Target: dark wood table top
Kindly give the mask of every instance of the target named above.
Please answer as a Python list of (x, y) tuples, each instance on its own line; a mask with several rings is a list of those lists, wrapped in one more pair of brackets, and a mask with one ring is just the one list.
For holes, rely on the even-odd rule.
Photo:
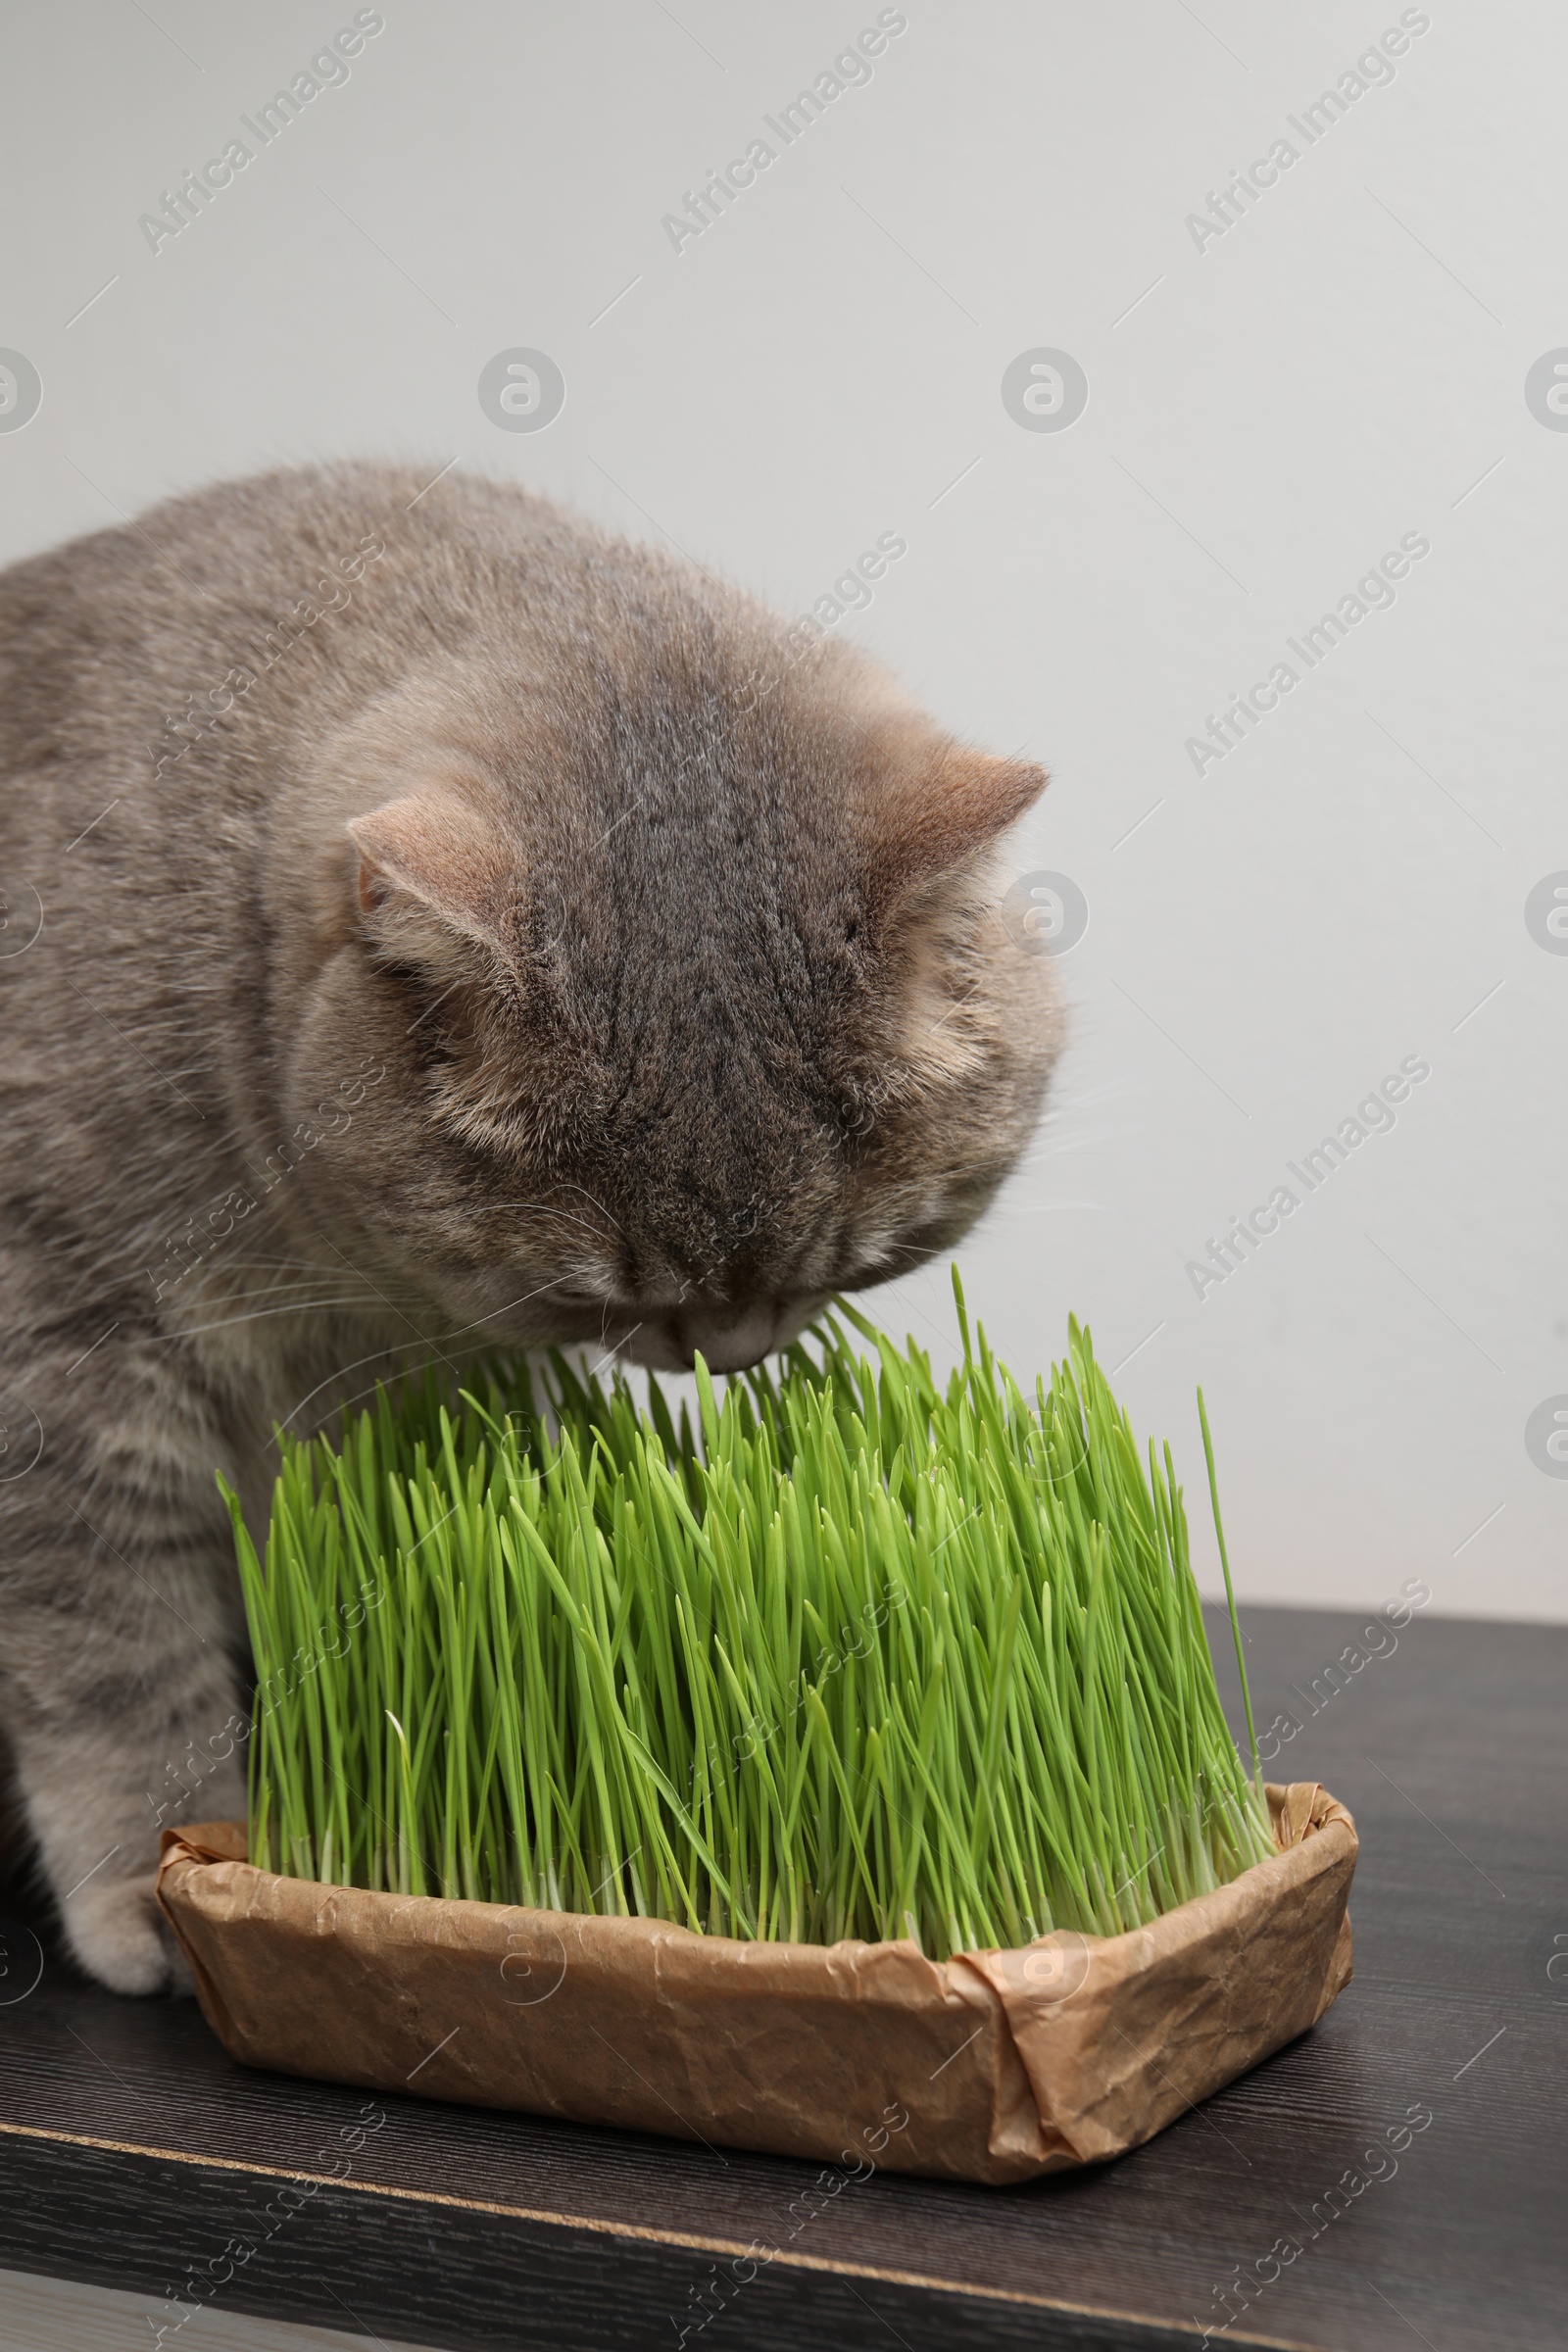
[[(386, 2096), (347, 2183), (311, 2183), (367, 2102), (361, 2093), (252, 2073), (228, 2061), (190, 2002), (128, 2002), (84, 1985), (10, 1909), (0, 1982), (0, 2265), (144, 2292), (155, 2330), (178, 2316), (165, 2294), (201, 2278), (203, 2303), (466, 2352), (495, 2347), (670, 2347), (843, 2345), (946, 2352), (971, 2347), (1195, 2347), (1203, 2340), (1366, 2352), (1533, 2352), (1568, 2341), (1564, 2011), (1568, 2004), (1568, 1630), (1413, 1618), (1381, 1657), (1355, 1646), (1364, 1615), (1257, 1609), (1245, 1612), (1256, 1721), (1279, 1746), (1269, 1777), (1322, 1780), (1355, 1814), (1363, 1846), (1352, 1898), (1355, 1980), (1317, 2030), (1115, 2165), (1002, 2191), (877, 2175), (795, 2204), (819, 2176), (810, 2165)], [(746, 2248), (779, 2248), (753, 2276)]]

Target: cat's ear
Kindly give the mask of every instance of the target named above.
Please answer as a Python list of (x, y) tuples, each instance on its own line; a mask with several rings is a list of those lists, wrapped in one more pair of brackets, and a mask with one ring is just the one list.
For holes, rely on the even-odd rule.
[(357, 859), (354, 887), (360, 918), (377, 945), (397, 957), (431, 965), (450, 963), (459, 937), (508, 959), (507, 917), (517, 893), (502, 837), (467, 795), (447, 783), (422, 786), (348, 821), (347, 829)]
[(1028, 810), (1050, 780), (1044, 767), (947, 743), (922, 757), (884, 766), (871, 791), (869, 811), (875, 870), (885, 891), (892, 897), (961, 865), (985, 850)]

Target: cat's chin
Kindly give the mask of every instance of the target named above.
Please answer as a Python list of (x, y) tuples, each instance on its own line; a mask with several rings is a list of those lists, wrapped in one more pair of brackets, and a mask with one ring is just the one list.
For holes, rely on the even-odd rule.
[(763, 1300), (735, 1313), (719, 1309), (689, 1309), (647, 1319), (627, 1329), (612, 1350), (622, 1360), (656, 1371), (691, 1372), (699, 1354), (710, 1373), (743, 1372), (791, 1343), (825, 1304), (830, 1295), (823, 1292), (802, 1300)]
[(745, 1370), (761, 1361), (774, 1348), (775, 1317), (771, 1309), (734, 1323), (693, 1335), (688, 1341), (675, 1331), (651, 1323), (629, 1332), (614, 1352), (620, 1360), (654, 1371), (679, 1373), (693, 1372), (699, 1352), (710, 1373), (724, 1373)]

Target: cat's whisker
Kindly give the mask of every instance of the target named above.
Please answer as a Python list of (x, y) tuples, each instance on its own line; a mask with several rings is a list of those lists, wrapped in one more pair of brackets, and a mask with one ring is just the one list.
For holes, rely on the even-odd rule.
[(1143, 1082), (1126, 1077), (1115, 1077), (1101, 1080), (1078, 1088), (1063, 1087), (1056, 1093), (1049, 1117), (1058, 1120), (1067, 1112), (1075, 1114), (1109, 1101), (1144, 1095), (1148, 1091)]
[(1016, 1163), (1013, 1173), (1028, 1171), (1045, 1165), (1048, 1161), (1077, 1152), (1095, 1150), (1121, 1140), (1115, 1133), (1103, 1132), (1099, 1134), (1077, 1134), (1046, 1146)]
[(220, 1298), (223, 1303), (238, 1305), (261, 1299), (285, 1299), (288, 1293), (304, 1290), (315, 1291), (318, 1289), (321, 1269), (317, 1269), (317, 1281), (310, 1283), (300, 1280), (285, 1283), (268, 1284), (254, 1291), (224, 1291), (215, 1295), (209, 1302), (216, 1303)]
[[(337, 1369), (321, 1381), (302, 1398), (280, 1422), (283, 1427), (336, 1380), (371, 1362), (384, 1358), (398, 1359), (396, 1346), (380, 1348)], [(559, 1289), (569, 1277), (562, 1276), (485, 1315), (458, 1328), (447, 1339), (456, 1340), (465, 1332), (478, 1329), (484, 1324), (552, 1290)], [(435, 1348), (433, 1343), (426, 1341), (421, 1344), (434, 1349), (425, 1362), (442, 1361), (440, 1348)], [(472, 1343), (459, 1352), (474, 1352), (492, 1343), (481, 1341)], [(398, 1364), (399, 1372), (408, 1368)]]
[[(581, 1225), (584, 1233), (592, 1233), (592, 1227), (585, 1216), (578, 1216), (570, 1209), (558, 1209), (553, 1200), (500, 1200), (483, 1204), (497, 1217), (504, 1209), (538, 1209), (542, 1216), (554, 1216), (562, 1221), (562, 1225)], [(615, 1234), (621, 1229), (615, 1224)]]
[[(398, 1348), (394, 1345), (381, 1347), (347, 1364), (337, 1367), (311, 1390), (285, 1414), (279, 1417), (279, 1426), (284, 1428), (318, 1396), (337, 1381), (372, 1362), (388, 1362), (395, 1368), (410, 1369), (414, 1367), (398, 1367)], [(368, 1395), (378, 1383), (373, 1382), (359, 1395)], [(432, 1355), (427, 1361), (437, 1360)]]
[(879, 1265), (882, 1257), (910, 1259), (917, 1263), (924, 1262), (930, 1255), (929, 1251), (914, 1244), (891, 1243), (884, 1246), (878, 1260)]
[(232, 1261), (239, 1271), (260, 1271), (271, 1268), (293, 1271), (318, 1276), (324, 1271), (318, 1261), (259, 1256), (239, 1257)]
[[(389, 1361), (389, 1370), (348, 1396), (333, 1402), (312, 1426), (318, 1429), (336, 1414), (373, 1395), (378, 1387), (416, 1378), (438, 1362), (451, 1364), (446, 1356), (434, 1352), (417, 1361), (406, 1360), (395, 1348), (380, 1351)], [(455, 1353), (482, 1355), (493, 1343), (473, 1340), (457, 1348)], [(330, 1382), (324, 1382), (279, 1425), (283, 1426)], [(367, 1357), (331, 1377), (340, 1378), (377, 1358)]]
[(357, 1298), (301, 1301), (223, 1318), (209, 1323), (184, 1328), (154, 1336), (150, 1345), (165, 1345), (239, 1325), (268, 1319), (273, 1315), (336, 1311), (347, 1307), (364, 1306), (363, 1298)]
[(998, 1214), (1024, 1216), (1066, 1210), (1085, 1211), (1106, 1214), (1118, 1213), (1111, 1202), (1057, 1199), (1053, 1200), (1016, 1202), (999, 1206)]
[[(410, 1313), (400, 1306), (366, 1276), (334, 1245), (328, 1243), (342, 1263), (355, 1278), (365, 1284), (379, 1302), (405, 1324), (421, 1345), (435, 1347), (435, 1342), (422, 1332)], [(443, 1355), (441, 1361), (450, 1362)]]
[(567, 1183), (563, 1188), (580, 1193), (590, 1203), (614, 1229), (624, 1239), (624, 1230), (603, 1202), (579, 1184)]
[[(595, 1229), (588, 1220), (552, 1202), (518, 1200), (514, 1201), (482, 1202), (486, 1215), (522, 1210), (534, 1210), (561, 1221), (576, 1225), (586, 1232), (595, 1233)], [(473, 1201), (459, 1196), (445, 1205), (473, 1206)], [(622, 1231), (617, 1224), (615, 1231)]]
[[(613, 1363), (620, 1352), (645, 1325), (640, 1321), (618, 1339), (591, 1369), (592, 1376), (598, 1376)], [(603, 1329), (600, 1340), (603, 1345)]]

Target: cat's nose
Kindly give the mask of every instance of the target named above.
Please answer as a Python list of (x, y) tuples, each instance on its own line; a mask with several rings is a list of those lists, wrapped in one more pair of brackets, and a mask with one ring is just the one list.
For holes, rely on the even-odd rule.
[(684, 1313), (675, 1319), (672, 1335), (683, 1361), (689, 1366), (699, 1351), (711, 1372), (727, 1372), (745, 1369), (757, 1363), (774, 1347), (780, 1316), (775, 1302), (765, 1301), (736, 1314), (698, 1312)]

